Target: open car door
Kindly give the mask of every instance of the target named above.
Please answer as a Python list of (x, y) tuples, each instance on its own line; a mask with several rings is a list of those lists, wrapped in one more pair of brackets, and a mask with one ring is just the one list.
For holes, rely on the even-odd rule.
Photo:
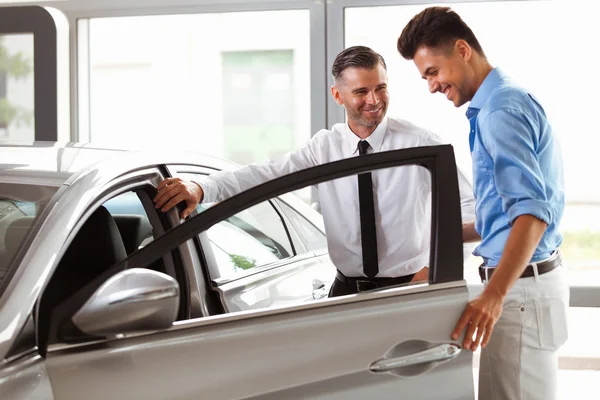
[[(213, 206), (163, 235), (71, 296), (54, 311), (47, 357), (53, 392), (57, 400), (94, 399), (274, 399), (473, 399), (472, 352), (460, 349), (462, 341), (452, 341), (449, 337), (469, 298), (463, 275), (462, 237), (457, 174), (452, 146), (433, 146), (378, 153), (339, 161), (294, 173), (256, 187)], [(273, 197), (311, 185), (356, 178), (356, 174), (367, 172), (383, 173), (393, 168), (422, 168), (431, 178), (430, 283), (402, 286), (298, 304), (235, 312), (176, 322), (162, 330), (131, 326), (123, 314), (123, 329), (114, 335), (90, 336), (75, 316), (89, 304), (88, 299), (100, 295), (107, 282), (125, 271), (143, 269), (182, 243), (195, 238), (219, 222)], [(156, 311), (163, 292), (125, 298), (136, 311), (136, 319), (145, 311)], [(402, 192), (405, 188), (388, 188), (402, 200), (411, 196)], [(399, 234), (411, 235), (399, 226)]]

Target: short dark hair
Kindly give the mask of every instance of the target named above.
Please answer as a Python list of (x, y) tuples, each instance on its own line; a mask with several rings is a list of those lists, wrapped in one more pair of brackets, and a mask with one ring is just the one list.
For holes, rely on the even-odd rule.
[(411, 61), (419, 47), (423, 46), (434, 48), (446, 45), (453, 45), (456, 41), (460, 39), (464, 40), (481, 55), (486, 57), (479, 42), (470, 28), (461, 18), (458, 14), (449, 7), (429, 7), (414, 16), (402, 31), (397, 43), (397, 48), (403, 58)]
[(335, 81), (341, 78), (344, 70), (352, 67), (370, 70), (374, 68), (379, 62), (387, 71), (387, 67), (382, 56), (370, 48), (365, 46), (353, 46), (344, 50), (337, 55), (332, 66), (332, 74)]

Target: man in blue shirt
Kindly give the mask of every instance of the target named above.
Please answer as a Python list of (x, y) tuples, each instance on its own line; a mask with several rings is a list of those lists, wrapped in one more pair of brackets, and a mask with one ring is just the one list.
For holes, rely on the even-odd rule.
[(476, 222), (462, 226), (464, 241), (482, 241), (473, 254), (484, 258), (479, 273), (485, 286), (482, 294), (469, 303), (450, 336), (455, 340), (466, 330), (462, 345), (474, 351), (482, 345), (479, 381), (479, 399), (556, 399), (557, 351), (567, 338), (566, 315), (569, 298), (569, 290), (558, 250), (563, 238), (557, 229), (564, 210), (564, 199), (562, 161), (559, 146), (542, 107), (536, 98), (509, 78), (499, 68), (493, 68), (472, 31), (456, 13), (447, 7), (430, 7), (417, 14), (403, 30), (398, 42), (398, 50), (405, 59), (413, 60), (432, 93), (440, 92), (457, 107), (471, 101), (467, 113), (470, 124), (469, 137), (473, 169), (473, 184), (476, 200)]

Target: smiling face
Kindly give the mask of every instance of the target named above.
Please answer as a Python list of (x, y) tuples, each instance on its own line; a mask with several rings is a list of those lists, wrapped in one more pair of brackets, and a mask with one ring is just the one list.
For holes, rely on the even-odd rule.
[(369, 134), (382, 122), (387, 110), (389, 99), (389, 95), (387, 89), (387, 73), (385, 68), (381, 64), (377, 64), (374, 68), (368, 69), (351, 67), (344, 70), (341, 78), (337, 80), (335, 84), (332, 88), (332, 94), (337, 104), (345, 107), (348, 117), (348, 123), (353, 132), (358, 135), (365, 132)]
[(413, 59), (415, 64), (420, 72), (423, 79), (427, 80), (430, 92), (433, 93), (439, 92), (445, 95), (448, 100), (452, 101), (455, 107), (459, 107), (471, 100), (477, 90), (472, 88), (474, 88), (475, 74), (472, 67), (469, 62), (472, 55), (472, 51), (469, 45), (463, 40), (458, 40), (454, 46), (437, 48), (433, 48), (425, 46), (420, 46), (417, 50)]

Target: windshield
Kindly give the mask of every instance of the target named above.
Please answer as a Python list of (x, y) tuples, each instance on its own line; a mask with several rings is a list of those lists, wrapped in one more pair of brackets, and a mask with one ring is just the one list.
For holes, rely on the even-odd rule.
[(52, 197), (58, 189), (58, 187), (53, 187), (37, 185), (11, 184), (0, 183), (0, 296), (4, 287), (4, 280), (8, 277), (15, 260), (15, 257), (24, 243), (32, 226)]

